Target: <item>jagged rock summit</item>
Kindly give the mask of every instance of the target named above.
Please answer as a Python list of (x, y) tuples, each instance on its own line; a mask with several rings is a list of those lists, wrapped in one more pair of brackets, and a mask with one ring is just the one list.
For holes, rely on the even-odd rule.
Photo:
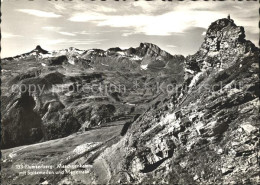
[(256, 50), (256, 48), (252, 42), (245, 40), (245, 34), (244, 27), (240, 26), (237, 26), (232, 19), (228, 19), (224, 18), (225, 19), (220, 19), (212, 23), (207, 30), (205, 40), (201, 48), (209, 52), (220, 51), (227, 50), (233, 48), (237, 50), (242, 53), (247, 53), (247, 52)]
[(233, 65), (238, 61), (239, 57), (242, 57), (252, 55), (255, 53), (259, 52), (259, 48), (258, 48), (250, 41), (245, 39), (245, 32), (243, 26), (237, 26), (232, 19), (223, 18), (211, 23), (206, 33), (206, 35), (202, 44), (198, 51), (193, 55), (188, 56), (185, 64), (188, 71), (186, 74), (185, 78), (190, 78), (186, 76), (188, 76), (192, 73), (193, 75), (198, 73), (207, 69), (211, 69), (216, 68), (214, 69), (222, 70), (229, 67)]
[(39, 53), (44, 54), (50, 53), (46, 50), (42, 49), (40, 45), (35, 46), (37, 47), (31, 52), (35, 51), (37, 54), (41, 54)]

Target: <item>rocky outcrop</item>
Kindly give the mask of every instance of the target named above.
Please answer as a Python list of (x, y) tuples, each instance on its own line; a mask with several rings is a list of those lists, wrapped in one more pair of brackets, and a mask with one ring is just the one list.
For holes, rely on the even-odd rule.
[(40, 45), (35, 46), (37, 47), (31, 52), (36, 52), (36, 54), (39, 54), (37, 55), (42, 54), (46, 54), (50, 53), (46, 50), (42, 49)]
[[(109, 183), (130, 183), (169, 184), (173, 182), (181, 184), (204, 184), (219, 183), (230, 184), (234, 183), (253, 184), (259, 182), (259, 149), (260, 125), (258, 112), (259, 100), (259, 66), (258, 62), (259, 50), (249, 41), (245, 41), (244, 29), (235, 25), (232, 19), (220, 19), (210, 25), (204, 41), (198, 52), (194, 55), (187, 57), (185, 64), (185, 82), (187, 87), (182, 86), (179, 93), (174, 94), (163, 103), (159, 103), (147, 111), (133, 123), (122, 140), (104, 152), (102, 156), (110, 165), (111, 178)], [(116, 159), (112, 158), (116, 155)]]
[(7, 110), (6, 110), (1, 122), (2, 122), (1, 126), (2, 130), (1, 141), (1, 149), (9, 148), (21, 145), (30, 144), (41, 141), (43, 135), (41, 126), (41, 118), (33, 109), (36, 103), (33, 98), (28, 92), (19, 94), (21, 95), (18, 98), (14, 100), (10, 106), (11, 107), (7, 106)]
[(46, 64), (52, 66), (58, 65), (62, 65), (63, 63), (68, 62), (68, 58), (64, 55), (63, 56), (53, 57), (52, 58), (48, 58)]

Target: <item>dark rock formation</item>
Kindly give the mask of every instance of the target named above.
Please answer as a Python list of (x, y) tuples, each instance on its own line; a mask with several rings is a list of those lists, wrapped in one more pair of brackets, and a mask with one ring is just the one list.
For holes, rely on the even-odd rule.
[(40, 45), (35, 46), (37, 47), (31, 52), (35, 52), (34, 51), (38, 54), (41, 54), (39, 53), (44, 54), (50, 53), (46, 50), (42, 49)]
[(68, 59), (66, 56), (59, 56), (57, 57), (49, 58), (48, 61), (48, 65), (54, 66), (57, 65), (61, 65), (69, 60)]
[(1, 142), (1, 149), (9, 148), (21, 145), (30, 144), (40, 141), (42, 139), (41, 118), (33, 109), (36, 103), (31, 95), (27, 92), (21, 94), (19, 98), (15, 100), (15, 102), (9, 107), (7, 107), (8, 111), (3, 115), (1, 127), (2, 129)]

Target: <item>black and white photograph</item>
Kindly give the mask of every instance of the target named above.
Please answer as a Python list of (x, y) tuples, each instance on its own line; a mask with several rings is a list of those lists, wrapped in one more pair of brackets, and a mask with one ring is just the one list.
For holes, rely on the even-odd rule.
[(185, 184), (224, 184), (233, 185), (237, 184), (254, 185), (260, 184), (260, 145), (259, 34), (259, 2), (254, 0), (198, 1), (185, 0), (12, 0), (1, 0), (1, 178), (0, 185), (17, 184), (50, 184), (54, 185), (73, 184), (81, 185), (150, 184), (162, 185)]

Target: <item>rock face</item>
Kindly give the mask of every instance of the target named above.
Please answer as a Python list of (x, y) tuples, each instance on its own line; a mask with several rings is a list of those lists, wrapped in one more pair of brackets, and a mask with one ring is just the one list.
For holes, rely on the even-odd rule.
[(20, 95), (13, 103), (11, 107), (7, 107), (6, 112), (1, 112), (5, 114), (5, 119), (2, 120), (2, 137), (1, 135), (2, 148), (9, 148), (17, 146), (17, 145), (30, 144), (40, 141), (42, 139), (41, 120), (40, 116), (33, 111), (34, 105), (35, 107), (35, 102), (32, 96), (30, 96), (28, 92), (27, 92)]
[(231, 183), (256, 184), (259, 180), (259, 130), (260, 126), (258, 110), (259, 104), (259, 66), (258, 62), (259, 50), (249, 41), (245, 40), (244, 29), (235, 25), (232, 19), (220, 19), (210, 25), (203, 43), (198, 52), (194, 55), (187, 57), (185, 64), (185, 82), (187, 86), (171, 97), (151, 108), (135, 121), (121, 141), (105, 151), (102, 156), (110, 166), (111, 179), (108, 183), (141, 183), (158, 184), (165, 183), (190, 184)]
[[(3, 76), (3, 84), (9, 87), (14, 84), (25, 84), (28, 90), (30, 84), (39, 84), (45, 88), (35, 90), (33, 94), (15, 92), (10, 95), (7, 90), (3, 90), (2, 97), (2, 111), (3, 115), (2, 128), (2, 147), (8, 148), (42, 140), (48, 140), (67, 136), (78, 131), (88, 131), (83, 140), (81, 136), (67, 137), (65, 141), (71, 151), (58, 154), (54, 154), (57, 158), (64, 157), (65, 164), (88, 164), (92, 166), (88, 175), (74, 175), (46, 177), (48, 182), (59, 183), (110, 184), (259, 184), (259, 144), (260, 133), (259, 108), (259, 50), (249, 41), (245, 40), (245, 35), (243, 27), (237, 26), (232, 19), (221, 19), (212, 23), (207, 31), (205, 39), (198, 51), (193, 55), (185, 57), (178, 55), (172, 56), (155, 45), (147, 43), (141, 43), (139, 47), (123, 50), (119, 48), (111, 48), (106, 51), (95, 49), (83, 51), (72, 48), (65, 50), (52, 52), (50, 56), (45, 55), (28, 58), (21, 60), (26, 67), (18, 70), (23, 70), (27, 75), (12, 71), (12, 76), (7, 70), (14, 70), (11, 66), (17, 64), (14, 59), (3, 61), (2, 67), (6, 70)], [(111, 81), (115, 85), (124, 85), (125, 91), (104, 91), (104, 87), (108, 87)], [(15, 182), (40, 182), (35, 178), (19, 177)], [(104, 128), (113, 125), (117, 125), (103, 134), (98, 133), (94, 128)], [(82, 143), (75, 148), (71, 149), (73, 143), (85, 142), (85, 137), (91, 137), (91, 142), (86, 144)], [(85, 84), (102, 85), (90, 90), (82, 91)], [(118, 135), (111, 135), (119, 123), (123, 125)], [(169, 93), (165, 88), (173, 84), (177, 85), (175, 89)], [(56, 65), (52, 65), (46, 61), (63, 61)], [(134, 88), (133, 83), (136, 79), (139, 83), (140, 88)], [(107, 140), (98, 142), (106, 136), (110, 136)], [(73, 154), (80, 149), (79, 156)], [(26, 156), (33, 155), (31, 150)], [(153, 91), (160, 84), (159, 90)], [(27, 66), (35, 66), (28, 70)], [(47, 151), (47, 159), (51, 158)], [(51, 143), (55, 146), (65, 146)], [(5, 179), (11, 179), (6, 174)], [(62, 56), (64, 60), (57, 60)], [(60, 139), (58, 143), (64, 141)]]

